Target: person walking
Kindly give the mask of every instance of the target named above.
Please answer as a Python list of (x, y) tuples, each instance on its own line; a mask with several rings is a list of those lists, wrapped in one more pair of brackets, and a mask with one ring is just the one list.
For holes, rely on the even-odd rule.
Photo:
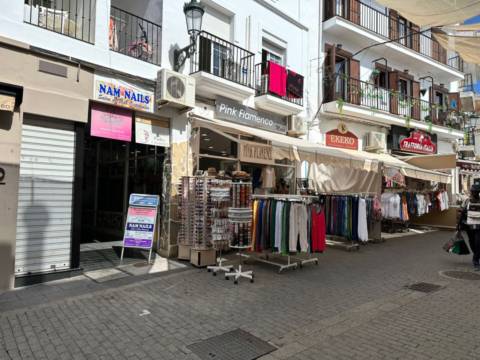
[(476, 182), (471, 186), (470, 192), (470, 196), (464, 203), (462, 207), (461, 214), (458, 226), (458, 230), (467, 232), (469, 240), (470, 248), (473, 253), (473, 257), (472, 259), (473, 265), (476, 271), (480, 271), (480, 183)]

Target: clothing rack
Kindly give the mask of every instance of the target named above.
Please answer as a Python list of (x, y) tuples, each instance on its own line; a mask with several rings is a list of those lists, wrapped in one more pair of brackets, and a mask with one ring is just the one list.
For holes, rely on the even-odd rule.
[[(312, 257), (310, 252), (308, 254), (308, 258), (302, 258), (296, 255), (286, 254), (285, 255), (280, 252), (267, 251), (265, 249), (260, 255), (248, 254), (247, 256), (254, 261), (263, 263), (275, 266), (279, 268), (278, 272), (280, 273), (285, 270), (294, 269), (310, 263), (314, 263), (318, 265), (319, 261), (318, 257)], [(273, 200), (293, 202), (304, 202), (308, 204), (319, 198), (318, 195), (307, 195), (285, 194), (257, 194), (252, 196), (252, 200)], [(275, 258), (286, 258), (288, 263), (278, 261), (280, 260), (275, 261)]]
[(278, 194), (265, 194), (263, 195), (259, 194), (255, 194), (257, 195), (252, 195), (252, 200), (259, 199), (271, 199), (283, 201), (302, 201), (310, 199), (315, 199), (319, 197), (315, 195), (300, 195)]

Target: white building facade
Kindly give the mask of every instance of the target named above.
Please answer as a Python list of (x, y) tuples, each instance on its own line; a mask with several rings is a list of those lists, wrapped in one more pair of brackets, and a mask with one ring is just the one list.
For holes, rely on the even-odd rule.
[[(320, 74), (323, 58), (320, 39), (321, 21), (319, 1), (310, 0), (251, 0), (247, 1), (205, 0), (201, 2), (205, 9), (202, 31), (196, 40), (195, 50), (178, 71), (186, 77), (185, 100), (165, 101), (161, 83), (157, 84), (157, 73), (162, 70), (171, 75), (175, 65), (174, 51), (189, 44), (182, 1), (170, 0), (127, 1), (121, 0), (31, 0), (15, 2), (0, 0), (0, 48), (5, 65), (0, 71), (0, 95), (5, 106), (2, 110), (0, 172), (1, 226), (4, 230), (0, 236), (1, 270), (0, 289), (72, 273), (80, 268), (80, 244), (97, 240), (104, 241), (121, 239), (130, 193), (152, 193), (162, 196), (162, 231), (158, 236), (157, 248), (162, 254), (173, 255), (176, 250), (176, 226), (174, 200), (179, 179), (196, 171), (216, 167), (218, 171), (233, 169), (251, 171), (260, 166), (255, 158), (240, 158), (240, 143), (251, 142), (250, 147), (273, 146), (273, 140), (267, 138), (270, 130), (281, 141), (289, 135), (302, 135), (304, 121), (313, 118), (321, 101)], [(221, 103), (249, 115), (243, 119), (233, 118), (227, 124), (217, 108)], [(287, 155), (283, 161), (271, 159), (272, 165), (294, 178), (294, 166)], [(206, 133), (211, 134), (210, 144), (197, 140)], [(235, 147), (226, 141), (225, 134), (234, 138)]]

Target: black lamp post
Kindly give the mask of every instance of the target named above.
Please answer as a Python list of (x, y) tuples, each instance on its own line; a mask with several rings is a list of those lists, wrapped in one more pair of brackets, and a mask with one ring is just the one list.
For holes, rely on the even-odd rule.
[(174, 70), (177, 71), (182, 67), (188, 57), (189, 58), (195, 51), (195, 47), (197, 38), (201, 31), (202, 25), (202, 20), (204, 12), (204, 8), (202, 4), (198, 1), (194, 0), (190, 0), (190, 2), (184, 4), (184, 12), (186, 20), (187, 30), (190, 37), (190, 44), (183, 48), (178, 50), (174, 50)]
[[(423, 76), (425, 77), (420, 77), (419, 80), (424, 80), (429, 79), (431, 81), (432, 87), (431, 87), (433, 92), (434, 80), (432, 76)], [(423, 96), (426, 94), (427, 89), (423, 89), (420, 91)], [(429, 96), (433, 99), (432, 95)]]

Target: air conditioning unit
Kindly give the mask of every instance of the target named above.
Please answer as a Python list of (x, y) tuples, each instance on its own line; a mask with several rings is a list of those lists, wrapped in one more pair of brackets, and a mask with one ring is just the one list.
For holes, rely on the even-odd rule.
[(288, 132), (286, 133), (290, 136), (299, 137), (303, 135), (307, 134), (307, 125), (305, 121), (302, 117), (292, 115), (287, 118), (287, 120)]
[(375, 151), (384, 150), (386, 146), (386, 134), (378, 132), (370, 132), (365, 135), (364, 140), (364, 150), (369, 151)]
[(195, 105), (195, 79), (189, 76), (181, 74), (171, 70), (165, 69), (161, 69), (157, 74), (156, 97), (157, 108), (159, 108), (167, 104), (176, 107), (183, 109), (192, 109)]

